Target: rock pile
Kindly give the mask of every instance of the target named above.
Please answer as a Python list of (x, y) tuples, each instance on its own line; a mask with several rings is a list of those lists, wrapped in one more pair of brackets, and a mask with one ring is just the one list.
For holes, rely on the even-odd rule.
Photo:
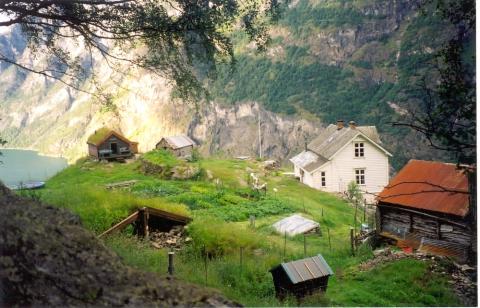
[(437, 262), (433, 262), (430, 266), (430, 270), (433, 272), (438, 272), (442, 274), (448, 274), (452, 278), (448, 280), (449, 283), (458, 297), (462, 301), (462, 305), (474, 307), (477, 306), (477, 269), (465, 264), (461, 265), (456, 263), (450, 263), (446, 266), (443, 264)]
[(181, 249), (185, 243), (191, 242), (191, 238), (185, 236), (185, 231), (183, 226), (175, 226), (168, 232), (164, 232), (154, 231), (150, 232), (149, 238), (152, 242), (152, 246), (158, 249), (165, 248), (169, 248), (177, 251)]
[(392, 251), (389, 247), (383, 249), (377, 250), (374, 251), (374, 258), (362, 263), (358, 266), (361, 271), (366, 271), (371, 269), (379, 265), (384, 263), (402, 259), (408, 256), (408, 255), (400, 251), (395, 251), (397, 252)]

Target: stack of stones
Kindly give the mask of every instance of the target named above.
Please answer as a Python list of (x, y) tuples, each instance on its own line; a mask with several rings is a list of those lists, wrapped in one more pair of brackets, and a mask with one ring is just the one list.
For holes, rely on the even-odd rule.
[(173, 250), (180, 250), (183, 245), (191, 241), (191, 238), (185, 236), (185, 231), (183, 226), (175, 226), (168, 232), (162, 232), (154, 231), (150, 232), (150, 239), (152, 243), (152, 246), (158, 249), (165, 248), (169, 248)]

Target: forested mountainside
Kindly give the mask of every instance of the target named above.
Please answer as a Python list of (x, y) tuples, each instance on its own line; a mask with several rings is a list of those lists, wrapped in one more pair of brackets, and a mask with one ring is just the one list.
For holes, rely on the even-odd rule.
[[(409, 158), (449, 160), (444, 153), (433, 152), (419, 135), (390, 124), (405, 116), (406, 110), (419, 102), (408, 99), (420, 80), (432, 72), (430, 60), (435, 52), (449, 37), (450, 27), (427, 8), (420, 12), (417, 1), (398, 0), (390, 1), (373, 0), (345, 1), (294, 0), (290, 4), (283, 17), (271, 30), (272, 43), (266, 52), (260, 55), (242, 34), (235, 37), (237, 62), (232, 73), (231, 66), (219, 67), (217, 79), (206, 85), (214, 102), (200, 104), (198, 113), (193, 106), (171, 101), (169, 83), (145, 72), (133, 70), (126, 76), (114, 75), (99, 57), (96, 66), (101, 72), (101, 82), (106, 89), (113, 89), (117, 85), (113, 98), (118, 107), (116, 112), (106, 111), (88, 95), (71, 89), (58, 82), (3, 64), (0, 68), (0, 132), (12, 147), (34, 148), (43, 152), (63, 155), (72, 160), (85, 154), (85, 142), (89, 134), (102, 125), (107, 125), (121, 130), (129, 137), (140, 141), (140, 150), (149, 150), (162, 135), (188, 132), (204, 145), (203, 152), (213, 154), (218, 152), (247, 155), (255, 154), (258, 148), (257, 115), (261, 109), (263, 139), (265, 154), (277, 158), (287, 158), (295, 153), (325, 125), (338, 119), (353, 120), (362, 125), (377, 125), (385, 147), (394, 153), (393, 166), (399, 169)], [(0, 35), (0, 52), (25, 61), (47, 61), (39, 57), (35, 57), (27, 50), (19, 29)], [(472, 62), (474, 46), (472, 42), (472, 53), (465, 58)]]

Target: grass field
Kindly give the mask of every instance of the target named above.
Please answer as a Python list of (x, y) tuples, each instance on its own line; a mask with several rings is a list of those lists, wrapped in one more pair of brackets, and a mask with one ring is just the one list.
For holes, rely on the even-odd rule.
[[(190, 216), (194, 219), (187, 230), (193, 241), (175, 256), (175, 274), (178, 278), (216, 288), (231, 299), (248, 306), (334, 305), (347, 306), (452, 306), (460, 304), (446, 285), (446, 277), (428, 273), (428, 263), (416, 260), (402, 260), (383, 265), (366, 272), (359, 272), (357, 265), (373, 256), (370, 247), (360, 247), (355, 257), (350, 252), (349, 231), (354, 221), (354, 209), (346, 202), (331, 194), (316, 191), (279, 172), (263, 173), (258, 161), (242, 161), (210, 158), (200, 160), (197, 164), (211, 175), (210, 179), (176, 181), (143, 175), (139, 170), (139, 161), (127, 164), (101, 163), (82, 160), (50, 179), (39, 197), (50, 204), (71, 209), (79, 215), (86, 227), (99, 234), (140, 206), (151, 206)], [(273, 231), (271, 224), (293, 213), (299, 213), (320, 223), (322, 235), (311, 235), (306, 238), (307, 256), (322, 254), (336, 274), (331, 278), (326, 294), (309, 298), (300, 304), (291, 298), (281, 303), (274, 297), (274, 289), (269, 269), (285, 260), (292, 260), (304, 257), (304, 237), (300, 236), (286, 239)], [(105, 243), (120, 255), (127, 264), (140, 269), (165, 274), (167, 270), (167, 251), (153, 248), (149, 244), (124, 232), (104, 239)], [(260, 195), (247, 188), (249, 172), (257, 172), (269, 188), (266, 195)], [(134, 186), (126, 190), (105, 190), (105, 184), (126, 180), (138, 180)], [(256, 220), (254, 229), (249, 224), (249, 216), (255, 214)], [(204, 259), (203, 250), (208, 251), (211, 258)]]

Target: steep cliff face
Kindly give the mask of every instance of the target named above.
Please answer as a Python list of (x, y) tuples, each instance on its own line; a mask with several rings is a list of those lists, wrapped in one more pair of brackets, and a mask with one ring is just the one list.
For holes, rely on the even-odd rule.
[[(322, 128), (322, 124), (341, 118), (355, 120), (360, 124), (377, 125), (387, 146), (394, 154), (397, 167), (414, 155), (418, 158), (435, 158), (421, 138), (412, 133), (392, 129), (389, 123), (401, 116), (406, 104), (401, 101), (402, 91), (409, 91), (411, 77), (425, 67), (428, 58), (445, 38), (447, 32), (441, 22), (432, 17), (421, 15), (417, 12), (418, 1), (396, 0), (333, 1), (299, 0), (291, 3), (282, 20), (272, 30), (273, 44), (264, 55), (256, 54), (243, 37), (236, 38), (238, 63), (236, 72), (232, 74), (220, 68), (219, 77), (210, 87), (214, 101), (194, 106), (171, 100), (169, 83), (146, 72), (133, 70), (124, 76), (112, 73), (106, 64), (98, 59), (96, 66), (103, 87), (112, 93), (117, 108), (116, 112), (107, 111), (89, 95), (69, 88), (54, 80), (20, 70), (11, 65), (0, 63), (0, 135), (8, 141), (11, 147), (31, 148), (47, 153), (65, 156), (71, 161), (86, 154), (85, 140), (98, 127), (106, 125), (121, 131), (128, 137), (139, 142), (141, 151), (148, 151), (164, 135), (188, 133), (200, 143), (205, 154), (258, 155), (260, 138), (264, 156), (285, 159), (300, 149)], [(0, 52), (25, 62), (45, 61), (45, 58), (32, 56), (18, 28), (0, 34)], [(72, 52), (81, 55), (82, 50), (72, 46)]]
[(301, 149), (306, 141), (314, 137), (323, 128), (319, 120), (307, 120), (291, 116), (281, 116), (265, 110), (257, 103), (245, 103), (229, 108), (225, 108), (215, 104), (211, 104), (193, 118), (189, 128), (190, 135), (197, 140), (202, 141), (204, 153), (220, 153), (228, 155), (243, 155), (256, 156), (260, 155), (260, 142), (261, 140), (262, 156), (274, 158), (281, 160), (290, 157)]
[(93, 131), (104, 125), (120, 131), (129, 138), (139, 142), (139, 149), (144, 152), (152, 149), (162, 136), (189, 133), (201, 146), (201, 151), (207, 155), (219, 153), (237, 155), (258, 155), (258, 113), (261, 117), (261, 134), (264, 156), (284, 159), (294, 150), (304, 143), (304, 135), (312, 135), (319, 131), (321, 124), (318, 120), (307, 121), (292, 117), (281, 116), (264, 110), (258, 103), (245, 103), (233, 107), (221, 106), (215, 103), (199, 103), (197, 107), (170, 99), (171, 90), (167, 82), (142, 71), (133, 71), (127, 76), (120, 76), (112, 74), (112, 78), (121, 78), (121, 90), (117, 91), (114, 99), (116, 111), (107, 111), (90, 96), (35, 74), (24, 74), (13, 66), (9, 66), (0, 73), (4, 86), (8, 85), (12, 89), (4, 92), (0, 100), (1, 135), (8, 140), (9, 146), (39, 150), (44, 153), (63, 156), (72, 162), (87, 154), (86, 141)]

